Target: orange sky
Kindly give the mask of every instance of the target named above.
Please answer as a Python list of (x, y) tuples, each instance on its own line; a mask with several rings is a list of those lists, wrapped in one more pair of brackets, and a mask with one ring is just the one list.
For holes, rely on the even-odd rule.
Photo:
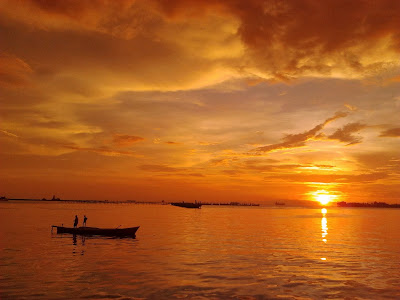
[(377, 201), (400, 203), (400, 1), (335, 0), (257, 1), (146, 0), (140, 1), (95, 0), (89, 1), (1, 0), (0, 8), (0, 196), (17, 197), (49, 198), (54, 194), (65, 199), (152, 200), (271, 202), (277, 200), (312, 200), (330, 195), (331, 200), (366, 202)]

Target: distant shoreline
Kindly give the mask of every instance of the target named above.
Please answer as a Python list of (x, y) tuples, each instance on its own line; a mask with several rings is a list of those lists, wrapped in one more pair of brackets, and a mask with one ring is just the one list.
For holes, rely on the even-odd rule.
[[(158, 201), (160, 202), (148, 201), (124, 200), (120, 201), (114, 200), (116, 201), (104, 200), (67, 200), (56, 198), (58, 199), (39, 199), (17, 198), (2, 198), (0, 201), (24, 201), (47, 202), (52, 202), (57, 203), (55, 202), (78, 203), (90, 203), (113, 204), (151, 204), (166, 205), (170, 205), (172, 202)], [(199, 202), (201, 204), (207, 206), (207, 205), (212, 206), (260, 206), (260, 204), (250, 203), (241, 203), (237, 202), (221, 203)]]
[(364, 207), (369, 208), (367, 207), (374, 208), (400, 208), (400, 204), (390, 204), (383, 202), (364, 203), (352, 202), (346, 203), (348, 202), (341, 201), (343, 202), (337, 202), (337, 207)]
[[(78, 200), (58, 199), (60, 198), (53, 199), (49, 199), (13, 198), (9, 198), (1, 197), (0, 202), (15, 201), (37, 202), (58, 203), (60, 202), (65, 203), (78, 203), (101, 204), (138, 204), (161, 205), (170, 205), (172, 202), (160, 201), (157, 202), (151, 201), (121, 200), (122, 201), (114, 200)], [(352, 208), (400, 208), (400, 204), (390, 204), (383, 202), (364, 203), (356, 202), (345, 202), (343, 201), (341, 202), (332, 203), (325, 207)], [(273, 203), (269, 204), (230, 202), (198, 202), (205, 206), (222, 206), (245, 207), (270, 207), (277, 206)], [(292, 207), (299, 207), (320, 208), (321, 206), (316, 204), (311, 206), (307, 205), (295, 204), (291, 205), (289, 202), (287, 206), (279, 206), (279, 208)]]
[(94, 203), (115, 204), (124, 203), (139, 204), (162, 204), (162, 202), (141, 201), (128, 200), (122, 201), (99, 200), (66, 200), (58, 199), (54, 200), (50, 199), (38, 199), (18, 198), (8, 198), (6, 199), (1, 199), (0, 201), (25, 201), (46, 202), (52, 202), (56, 203), (57, 202), (78, 203)]

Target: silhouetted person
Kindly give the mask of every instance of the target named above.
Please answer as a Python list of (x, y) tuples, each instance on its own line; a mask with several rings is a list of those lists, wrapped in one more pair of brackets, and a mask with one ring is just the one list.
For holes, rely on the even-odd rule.
[(76, 228), (78, 224), (78, 217), (76, 214), (74, 222), (74, 228)]
[(86, 215), (84, 215), (83, 226), (85, 227), (86, 226), (86, 222), (88, 218), (87, 219)]

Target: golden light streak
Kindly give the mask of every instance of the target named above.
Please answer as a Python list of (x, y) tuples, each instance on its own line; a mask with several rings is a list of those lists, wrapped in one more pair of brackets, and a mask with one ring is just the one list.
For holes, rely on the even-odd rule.
[(328, 235), (328, 227), (326, 215), (327, 211), (328, 210), (325, 208), (321, 209), (321, 210), (323, 216), (321, 220), (321, 224), (322, 240), (324, 243), (328, 243), (327, 242), (326, 236)]

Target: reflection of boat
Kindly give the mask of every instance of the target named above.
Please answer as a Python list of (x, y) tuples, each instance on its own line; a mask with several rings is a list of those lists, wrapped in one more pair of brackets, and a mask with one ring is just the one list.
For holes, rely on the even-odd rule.
[(275, 202), (275, 205), (279, 206), (283, 206), (286, 204), (283, 202)]
[(53, 226), (55, 225), (51, 226), (57, 228), (57, 233), (66, 233), (84, 235), (92, 235), (115, 236), (120, 236), (129, 237), (127, 236), (135, 237), (136, 232), (139, 228), (139, 226), (137, 227), (123, 228), (107, 228), (85, 227), (80, 227), (74, 228), (59, 226)]
[(175, 202), (171, 203), (171, 205), (180, 207), (191, 208), (201, 208), (202, 204), (200, 203), (192, 203), (178, 202)]

